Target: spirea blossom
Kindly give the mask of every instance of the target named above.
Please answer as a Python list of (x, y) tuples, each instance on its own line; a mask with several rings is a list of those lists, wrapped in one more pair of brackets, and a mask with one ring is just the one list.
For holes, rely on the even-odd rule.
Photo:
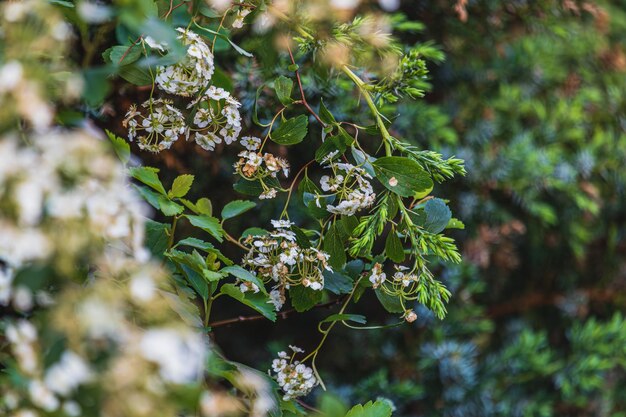
[(187, 134), (188, 138), (193, 140), (204, 149), (210, 151), (215, 150), (215, 145), (224, 142), (228, 145), (237, 140), (242, 129), (241, 120), (239, 109), (241, 105), (232, 95), (223, 89), (211, 85), (202, 96), (190, 103), (188, 107), (198, 106), (192, 122), (188, 128)]
[(313, 369), (294, 359), (295, 355), (304, 351), (296, 347), (291, 347), (293, 351), (293, 355), (288, 355), (285, 351), (278, 352), (278, 358), (273, 360), (272, 367), (273, 376), (284, 393), (283, 399), (287, 401), (291, 399), (307, 395), (318, 383), (318, 381), (313, 373)]
[(156, 153), (169, 148), (185, 133), (186, 127), (184, 117), (180, 111), (172, 105), (171, 100), (159, 99), (150, 99), (141, 104), (140, 108), (133, 104), (129, 109), (123, 121), (123, 126), (128, 128), (128, 137), (131, 142), (136, 138), (141, 149)]
[(285, 177), (288, 177), (290, 169), (289, 162), (283, 158), (277, 157), (269, 153), (260, 154), (254, 151), (242, 151), (237, 155), (241, 158), (234, 164), (235, 172), (248, 180), (261, 180), (268, 177), (277, 178), (279, 172)]
[[(322, 191), (326, 193), (325, 197), (334, 196), (333, 204), (328, 204), (326, 207), (327, 211), (334, 214), (347, 215), (353, 215), (360, 210), (372, 206), (376, 199), (376, 195), (369, 180), (372, 178), (363, 168), (347, 163), (329, 162), (327, 167), (333, 171), (333, 175), (325, 175), (321, 177), (320, 184)], [(317, 204), (321, 207), (321, 195), (317, 200)]]
[[(285, 301), (285, 290), (294, 285), (301, 285), (317, 291), (324, 289), (324, 270), (332, 271), (328, 264), (329, 254), (312, 247), (304, 248), (298, 245), (294, 232), (290, 228), (294, 224), (286, 220), (271, 220), (275, 229), (266, 235), (249, 236), (244, 242), (249, 248), (249, 252), (244, 256), (243, 263), (251, 272), (265, 282), (275, 283), (270, 294), (270, 301), (275, 307), (278, 312)], [(255, 289), (248, 284), (240, 286), (243, 293)]]
[(163, 90), (169, 93), (188, 97), (197, 93), (208, 86), (214, 71), (214, 58), (208, 46), (199, 35), (185, 28), (178, 28), (177, 31), (181, 34), (176, 37), (186, 46), (186, 54), (182, 61), (173, 65), (157, 67), (157, 72), (155, 80), (158, 87)]

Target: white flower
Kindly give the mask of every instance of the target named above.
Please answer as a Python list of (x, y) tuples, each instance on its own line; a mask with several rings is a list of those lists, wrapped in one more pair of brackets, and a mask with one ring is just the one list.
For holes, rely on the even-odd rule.
[(156, 292), (156, 287), (155, 283), (153, 279), (147, 271), (141, 271), (143, 272), (136, 275), (131, 279), (129, 287), (131, 295), (134, 299), (138, 301), (145, 302), (151, 300), (154, 296)]
[(206, 352), (205, 346), (201, 335), (187, 330), (168, 328), (157, 328), (146, 331), (142, 337), (139, 346), (141, 354), (146, 359), (159, 365), (161, 377), (167, 382), (178, 384), (190, 383), (197, 380), (202, 374), (204, 370), (204, 360)]
[(370, 274), (369, 280), (373, 285), (373, 289), (377, 288), (384, 283), (386, 279), (386, 275), (382, 270), (382, 265), (378, 263), (376, 263), (373, 267), (371, 271), (371, 276)]
[(195, 133), (194, 140), (199, 146), (208, 151), (213, 151), (216, 145), (222, 142), (221, 138), (210, 132), (206, 134)]
[(47, 388), (53, 392), (62, 396), (67, 396), (80, 385), (88, 381), (92, 378), (92, 373), (87, 363), (80, 356), (73, 352), (69, 351), (65, 351), (61, 357), (60, 361), (49, 368), (46, 372), (44, 379), (44, 383)]
[(157, 67), (157, 72), (155, 80), (158, 87), (169, 93), (185, 96), (191, 96), (208, 86), (214, 71), (214, 58), (207, 44), (196, 34), (184, 28), (178, 28), (177, 31), (181, 34), (176, 37), (181, 40), (183, 44), (187, 46), (186, 57), (180, 62), (174, 65)]
[(146, 150), (157, 153), (165, 149), (169, 149), (178, 138), (185, 133), (186, 129), (184, 117), (180, 111), (172, 105), (171, 101), (162, 99), (154, 100), (149, 99), (141, 105), (143, 110), (139, 111), (135, 105), (131, 106), (122, 124), (129, 129), (129, 140), (132, 141), (136, 137), (138, 140), (140, 149)]
[(11, 91), (17, 87), (21, 81), (23, 76), (23, 69), (21, 64), (17, 61), (9, 61), (0, 68), (0, 93)]
[(259, 194), (259, 199), (272, 199), (276, 197), (277, 193), (276, 189), (272, 188), (263, 192), (260, 196)]
[(167, 47), (167, 43), (165, 42), (159, 42), (155, 41), (152, 37), (148, 36), (144, 36), (146, 37), (143, 37), (143, 40), (150, 48), (155, 49), (160, 51), (164, 51)]
[(271, 223), (273, 227), (278, 229), (283, 228), (289, 228), (295, 224), (295, 223), (292, 222), (288, 220), (284, 220), (280, 219), (281, 220), (271, 220)]
[(276, 311), (280, 311), (285, 302), (285, 298), (281, 293), (279, 290), (275, 289), (269, 292), (269, 303), (273, 304)]
[(250, 151), (257, 151), (259, 148), (262, 142), (260, 138), (256, 137), (249, 136), (245, 136), (240, 139), (240, 142), (242, 146), (243, 146)]
[[(307, 395), (318, 383), (314, 375), (312, 368), (306, 366), (298, 361), (294, 361), (293, 358), (289, 358), (285, 352), (278, 352), (278, 359), (273, 360), (272, 365), (272, 370), (275, 374), (274, 377), (285, 394), (282, 398), (286, 401), (298, 397)], [(302, 353), (301, 349), (293, 347), (294, 353)]]
[(295, 353), (304, 353), (304, 350), (298, 347), (293, 345), (289, 345), (289, 348)]
[(255, 284), (251, 282), (242, 282), (239, 287), (241, 292), (244, 293), (251, 291), (256, 294), (260, 291), (259, 287)]
[(11, 298), (12, 290), (12, 284), (14, 276), (13, 271), (10, 267), (6, 266), (4, 267), (0, 267), (0, 305), (4, 306), (8, 305)]
[(52, 391), (47, 388), (42, 382), (37, 380), (32, 380), (29, 385), (29, 393), (31, 401), (37, 406), (48, 412), (56, 411), (59, 407), (60, 403), (59, 399), (54, 395)]

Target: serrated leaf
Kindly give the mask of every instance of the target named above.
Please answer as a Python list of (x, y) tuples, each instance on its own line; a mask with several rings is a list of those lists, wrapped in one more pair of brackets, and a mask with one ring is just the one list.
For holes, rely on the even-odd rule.
[(372, 156), (371, 156), (356, 148), (353, 145), (351, 148), (351, 153), (357, 165), (363, 168), (367, 173), (373, 177), (377, 176), (376, 175), (374, 168), (371, 164), (378, 159)]
[(347, 413), (345, 417), (390, 417), (392, 413), (392, 410), (390, 406), (387, 402), (378, 401), (374, 402), (370, 401), (363, 405), (359, 405), (355, 406)]
[(120, 77), (134, 85), (141, 86), (151, 85), (153, 81), (152, 77), (149, 71), (145, 69), (139, 67), (135, 64), (121, 66), (117, 71), (117, 72)]
[(187, 265), (183, 264), (179, 264), (180, 269), (187, 280), (198, 294), (203, 300), (207, 300), (209, 295), (209, 289), (207, 281), (204, 279), (203, 275), (199, 273), (192, 268)]
[(322, 99), (320, 102), (319, 115), (321, 120), (328, 125), (331, 125), (336, 123), (336, 119), (328, 109), (324, 103)]
[(290, 296), (292, 305), (298, 312), (302, 312), (310, 309), (321, 301), (323, 296), (323, 291), (315, 290), (300, 285), (296, 286), (292, 286), (289, 291)]
[(221, 215), (223, 220), (229, 219), (235, 217), (248, 211), (256, 207), (256, 203), (251, 201), (240, 200), (236, 200), (228, 203), (222, 210)]
[(287, 77), (280, 75), (274, 82), (274, 87), (278, 98), (280, 102), (284, 105), (290, 104), (292, 102), (291, 95), (293, 87), (293, 81)]
[(194, 176), (189, 174), (185, 174), (177, 177), (174, 181), (168, 195), (171, 198), (181, 198), (185, 196), (189, 191), (194, 180)]
[(382, 157), (378, 159), (372, 164), (379, 180), (387, 189), (403, 197), (412, 197), (415, 193), (424, 191), (433, 186), (433, 182), (427, 172), (423, 170), (417, 162), (405, 157), (389, 156), (391, 157)]
[(337, 295), (344, 294), (348, 294), (352, 290), (354, 282), (351, 277), (341, 272), (337, 271), (324, 271), (324, 289), (325, 289)]
[(423, 226), (426, 230), (432, 233), (439, 233), (444, 230), (452, 218), (452, 214), (446, 203), (437, 197), (426, 202), (424, 209), (426, 215), (426, 219)]
[(186, 246), (191, 247), (205, 251), (207, 251), (211, 249), (214, 249), (214, 246), (210, 243), (196, 238), (191, 237), (183, 239), (176, 244), (176, 247), (181, 246)]
[(207, 198), (200, 198), (196, 203), (195, 205), (198, 213), (201, 214), (212, 216), (212, 205), (211, 201)]
[(266, 230), (258, 227), (252, 227), (245, 229), (241, 236), (242, 239), (248, 236), (265, 236), (269, 234), (270, 233)]
[(308, 117), (305, 115), (301, 115), (296, 117), (288, 119), (272, 132), (270, 137), (273, 142), (283, 145), (293, 145), (301, 142), (306, 137), (308, 130)]
[(387, 294), (379, 289), (375, 289), (375, 293), (379, 301), (386, 311), (390, 313), (403, 313), (404, 309), (401, 304), (399, 298)]
[(392, 229), (387, 236), (385, 246), (385, 253), (387, 257), (396, 263), (400, 263), (404, 261), (405, 257), (404, 249), (401, 241), (396, 232)]
[(118, 45), (110, 48), (110, 54), (108, 55), (112, 64), (117, 66), (121, 66), (130, 64), (138, 60), (141, 56), (141, 48), (137, 46), (125, 45)]
[(184, 211), (184, 207), (170, 200), (164, 196), (158, 196), (159, 209), (167, 216), (174, 216), (179, 214)]
[(465, 227), (464, 223), (460, 220), (456, 218), (451, 218), (446, 227), (446, 229), (461, 229), (461, 230), (465, 229)]
[(250, 272), (238, 265), (228, 266), (229, 267), (222, 268), (220, 272), (229, 274), (234, 276), (242, 281), (249, 282), (253, 283), (259, 288), (261, 292), (267, 294), (266, 288), (261, 280)]
[(135, 188), (145, 201), (146, 201), (153, 207), (158, 210), (160, 209), (158, 200), (161, 195), (153, 191), (147, 187), (142, 185), (133, 184), (134, 189)]
[(154, 256), (162, 257), (168, 245), (170, 225), (154, 221), (150, 219), (146, 219), (145, 230), (146, 235), (145, 238), (145, 242), (146, 246)]
[(320, 323), (340, 321), (352, 321), (356, 323), (362, 324), (366, 324), (367, 321), (365, 316), (356, 314), (334, 314), (324, 319)]
[(147, 185), (157, 191), (163, 195), (166, 195), (166, 192), (161, 182), (158, 177), (159, 169), (150, 167), (134, 167), (129, 170), (131, 176), (142, 183)]
[(329, 263), (333, 268), (340, 269), (346, 262), (346, 254), (341, 235), (336, 224), (333, 224), (324, 237), (323, 243), (324, 251), (330, 255)]
[(122, 138), (117, 136), (110, 131), (105, 129), (106, 134), (110, 141), (116, 154), (120, 160), (123, 164), (127, 164), (130, 159), (130, 144), (126, 140)]
[(207, 232), (217, 240), (221, 243), (223, 240), (223, 230), (220, 223), (218, 219), (211, 216), (203, 215), (186, 215), (185, 217), (189, 220), (192, 225), (201, 229)]
[(221, 288), (221, 292), (254, 309), (268, 319), (272, 321), (276, 321), (276, 313), (273, 304), (269, 303), (269, 299), (268, 296), (260, 292), (255, 294), (250, 292), (242, 293), (238, 287), (233, 284), (224, 284)]

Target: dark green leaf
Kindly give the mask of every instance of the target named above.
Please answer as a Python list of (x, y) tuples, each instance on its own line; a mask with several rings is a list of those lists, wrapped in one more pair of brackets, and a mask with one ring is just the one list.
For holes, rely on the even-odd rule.
[(444, 201), (438, 198), (434, 198), (426, 202), (424, 207), (424, 211), (426, 214), (426, 219), (423, 227), (428, 231), (432, 233), (439, 233), (445, 229), (452, 217), (452, 213)]
[(158, 196), (159, 209), (167, 216), (174, 216), (179, 214), (184, 211), (184, 207), (170, 200), (164, 196)]
[(222, 219), (224, 220), (232, 218), (244, 213), (250, 210), (256, 206), (256, 203), (251, 201), (236, 200), (228, 203), (223, 209), (221, 213)]
[(352, 289), (354, 283), (351, 277), (339, 271), (324, 271), (324, 289), (338, 295), (343, 294), (348, 294)]
[(324, 319), (320, 323), (340, 321), (351, 321), (362, 324), (366, 324), (367, 321), (365, 316), (356, 314), (334, 314)]
[(344, 245), (340, 233), (336, 224), (333, 224), (324, 237), (323, 243), (324, 251), (330, 255), (329, 263), (333, 268), (340, 269), (346, 262), (346, 254)]
[(296, 286), (292, 286), (289, 291), (290, 296), (292, 305), (298, 312), (302, 312), (310, 309), (321, 301), (323, 296), (323, 292), (310, 289), (301, 285)]
[(387, 257), (396, 263), (400, 263), (404, 261), (405, 257), (404, 249), (402, 243), (395, 230), (391, 230), (387, 236), (385, 247), (385, 252)]
[(154, 256), (162, 257), (168, 245), (170, 225), (154, 221), (150, 219), (146, 219), (146, 235), (145, 240), (146, 246)]
[(125, 45), (120, 45), (111, 47), (109, 56), (111, 64), (121, 66), (130, 64), (136, 61), (140, 58), (141, 54), (141, 47), (136, 45), (135, 46)]
[(302, 115), (289, 119), (284, 122), (276, 129), (271, 134), (271, 138), (273, 142), (283, 145), (293, 145), (301, 142), (306, 137), (307, 133), (308, 119), (306, 115)]
[(274, 82), (274, 87), (278, 98), (280, 102), (284, 105), (290, 104), (292, 101), (291, 96), (293, 85), (293, 81), (287, 77), (280, 75)]
[(381, 304), (385, 309), (387, 311), (391, 313), (403, 313), (404, 311), (402, 306), (398, 297), (394, 297), (389, 295), (385, 293), (379, 289), (375, 289), (375, 293), (378, 299)]
[(187, 265), (179, 263), (180, 268), (185, 277), (197, 293), (201, 296), (203, 300), (207, 300), (209, 295), (209, 291), (208, 284), (205, 279), (203, 275), (199, 273), (195, 270)]
[(260, 292), (255, 294), (250, 292), (242, 293), (238, 287), (233, 284), (224, 284), (221, 288), (221, 292), (254, 309), (268, 319), (272, 321), (276, 321), (276, 313), (273, 304), (270, 303), (268, 296)]
[(217, 240), (221, 243), (223, 240), (223, 230), (218, 219), (210, 216), (204, 215), (186, 215), (185, 217), (189, 220), (191, 224), (207, 232)]
[(386, 188), (399, 195), (405, 197), (410, 197), (433, 186), (433, 182), (427, 173), (421, 167), (418, 163), (408, 158), (402, 157), (393, 156), (389, 157), (383, 157), (378, 159), (372, 164), (380, 181)]
[(220, 272), (229, 274), (234, 276), (242, 281), (250, 282), (256, 285), (262, 292), (267, 293), (265, 287), (263, 283), (259, 278), (240, 266), (234, 265), (223, 268)]
[(332, 114), (325, 105), (323, 101), (321, 99), (320, 104), (319, 115), (321, 120), (328, 125), (336, 124), (336, 120)]
[[(258, 196), (264, 192), (264, 189), (259, 180), (250, 181), (240, 178), (233, 186), (234, 190), (242, 194), (253, 196)], [(276, 188), (280, 187), (280, 184), (276, 178), (270, 177), (263, 180), (267, 187), (272, 188)]]

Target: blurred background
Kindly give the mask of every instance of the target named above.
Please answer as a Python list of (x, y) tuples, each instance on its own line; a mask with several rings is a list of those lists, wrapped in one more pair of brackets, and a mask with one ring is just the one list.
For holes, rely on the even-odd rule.
[[(451, 232), (463, 254), (463, 264), (434, 266), (452, 293), (448, 316), (441, 322), (423, 307), (415, 306), (419, 319), (411, 325), (370, 332), (339, 328), (317, 361), (328, 387), (350, 404), (381, 396), (392, 401), (399, 416), (626, 416), (626, 323), (622, 314), (625, 305), (626, 273), (626, 1), (526, 0), (409, 0), (387, 5), (400, 7), (389, 14), (406, 48), (421, 45), (430, 61), (431, 87), (423, 100), (398, 102), (386, 114), (397, 115), (391, 133), (421, 147), (464, 159), (468, 175), (436, 187), (434, 194), (449, 200), (455, 216), (465, 222), (465, 229)], [(215, 328), (215, 338), (229, 358), (266, 369), (275, 352), (295, 341), (308, 351), (319, 340), (314, 325), (329, 312), (316, 310), (279, 321), (276, 326), (258, 320)], [(232, 190), (231, 166), (234, 155), (200, 153), (192, 155), (176, 148), (157, 157), (143, 156), (146, 164), (166, 166), (171, 172), (206, 172), (206, 178), (197, 177), (199, 197), (209, 189), (216, 207), (241, 196)], [(217, 65), (236, 68), (239, 75), (233, 86), (244, 104), (243, 114), (251, 114), (260, 73), (281, 71), (280, 59), (270, 49), (255, 61), (234, 57)], [(318, 103), (322, 92), (329, 108), (353, 118), (363, 117), (339, 87), (324, 84), (312, 71), (303, 79), (309, 103)], [(233, 234), (278, 217), (284, 200), (263, 203), (253, 216), (228, 223)], [(387, 315), (375, 300), (365, 297), (353, 308), (374, 323), (383, 324)], [(245, 313), (223, 298), (215, 309), (215, 321)], [(288, 156), (295, 170), (312, 157), (292, 151)], [(290, 215), (297, 223), (314, 224), (303, 212)], [(244, 41), (243, 45), (267, 41), (261, 36)], [(273, 153), (284, 154), (286, 149), (275, 148)], [(403, 27), (403, 21), (420, 22)]]

